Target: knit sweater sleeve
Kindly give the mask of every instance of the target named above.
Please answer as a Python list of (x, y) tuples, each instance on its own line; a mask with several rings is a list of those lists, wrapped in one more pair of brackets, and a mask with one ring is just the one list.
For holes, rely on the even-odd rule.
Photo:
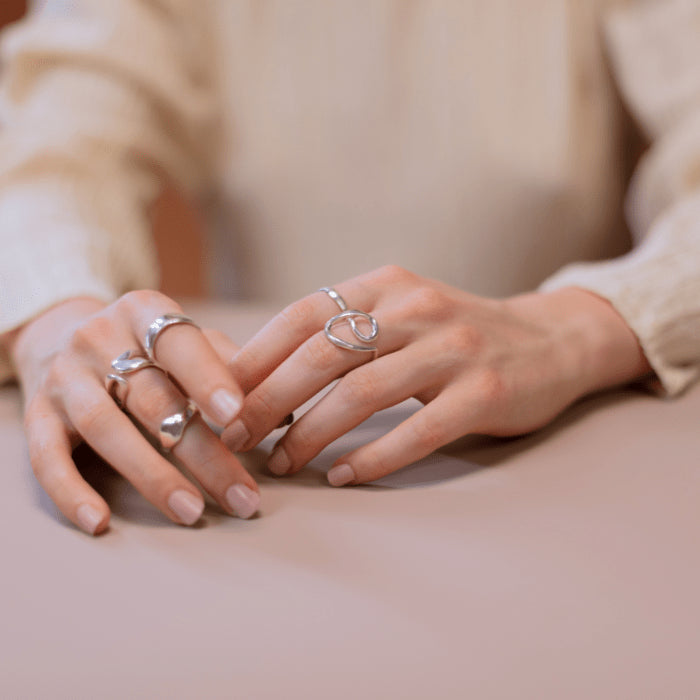
[(659, 381), (657, 387), (669, 395), (678, 394), (700, 376), (700, 0), (648, 0), (624, 5), (611, 13), (605, 27), (613, 69), (623, 96), (651, 143), (636, 170), (627, 194), (626, 206), (627, 220), (637, 244), (630, 253), (620, 258), (604, 262), (573, 264), (562, 269), (540, 287), (544, 292), (571, 285), (587, 289), (609, 300), (634, 331)]
[[(2, 77), (0, 84), (0, 336), (63, 300), (84, 295), (109, 302), (127, 290), (157, 286), (157, 264), (149, 226), (148, 207), (158, 193), (164, 175), (190, 190), (201, 186), (207, 175), (210, 150), (206, 141), (213, 109), (207, 68), (204, 25), (197, 4), (181, 0), (77, 0), (71, 3), (50, 0), (39, 3), (25, 20), (6, 31), (1, 43)], [(0, 381), (13, 373), (6, 357), (0, 356)]]

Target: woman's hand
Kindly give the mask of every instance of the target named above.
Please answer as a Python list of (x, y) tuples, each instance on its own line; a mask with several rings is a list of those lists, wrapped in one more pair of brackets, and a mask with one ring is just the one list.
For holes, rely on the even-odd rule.
[[(239, 418), (222, 435), (232, 451), (250, 450), (285, 417), (337, 378), (341, 380), (286, 432), (269, 457), (269, 469), (279, 475), (296, 473), (329, 444), (376, 412), (414, 396), (426, 405), (386, 435), (339, 458), (328, 474), (329, 483), (336, 486), (373, 481), (425, 456), (441, 446), (470, 432), (502, 436), (525, 433), (545, 425), (569, 404), (589, 392), (629, 381), (651, 371), (633, 333), (608, 302), (584, 290), (571, 288), (548, 294), (529, 294), (505, 300), (484, 299), (390, 266), (340, 284), (335, 288), (351, 308), (370, 313), (378, 322), (377, 355), (339, 348), (323, 332), (325, 322), (340, 311), (333, 299), (321, 290), (284, 309), (234, 356), (229, 366), (247, 395)], [(349, 333), (343, 338), (357, 344), (358, 340)]]
[[(105, 386), (106, 375), (114, 372), (110, 363), (127, 349), (143, 354), (142, 345), (149, 324), (164, 313), (182, 313), (176, 303), (158, 292), (140, 291), (127, 294), (108, 307), (93, 299), (75, 299), (48, 310), (17, 333), (10, 348), (25, 396), (25, 426), (32, 466), (39, 482), (67, 518), (89, 533), (96, 534), (107, 528), (110, 512), (107, 503), (81, 476), (72, 459), (72, 450), (83, 440), (137, 488), (152, 503), (176, 523), (194, 525), (204, 510), (204, 501), (199, 489), (154, 448), (110, 395)], [(189, 396), (217, 425), (225, 426), (239, 414), (243, 393), (215, 349), (218, 338), (212, 333), (213, 344), (203, 332), (191, 325), (180, 324), (167, 327), (157, 338), (156, 358), (159, 368), (149, 367), (124, 376), (128, 383), (125, 408), (151, 435), (158, 435), (163, 419), (184, 410)], [(244, 518), (252, 516), (260, 504), (257, 484), (198, 414), (189, 423), (172, 453), (226, 511)]]

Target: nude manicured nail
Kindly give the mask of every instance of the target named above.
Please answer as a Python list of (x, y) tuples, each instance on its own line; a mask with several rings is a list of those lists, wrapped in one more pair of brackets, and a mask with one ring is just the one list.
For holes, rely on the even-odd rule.
[(210, 397), (210, 404), (215, 413), (214, 417), (223, 425), (227, 425), (239, 414), (242, 403), (240, 399), (227, 389), (221, 388), (213, 392)]
[(281, 476), (286, 475), (292, 465), (283, 447), (277, 447), (272, 452), (268, 460), (268, 467), (270, 471), (276, 475)]
[(240, 451), (242, 448), (250, 438), (250, 434), (249, 432), (241, 420), (236, 420), (233, 424), (226, 429), (224, 436), (225, 443), (232, 452)]
[(204, 503), (202, 499), (185, 490), (176, 490), (169, 495), (168, 502), (168, 506), (178, 517), (185, 525), (192, 525), (200, 519), (204, 509)]
[(77, 508), (76, 515), (80, 526), (89, 534), (93, 535), (103, 518), (95, 508), (88, 504), (82, 504)]
[(339, 487), (347, 484), (355, 480), (356, 478), (355, 474), (352, 468), (349, 464), (339, 464), (330, 469), (327, 475), (328, 482), (333, 486)]
[(259, 509), (260, 499), (259, 494), (243, 484), (235, 484), (228, 488), (225, 495), (226, 499), (236, 516), (245, 519), (250, 518)]

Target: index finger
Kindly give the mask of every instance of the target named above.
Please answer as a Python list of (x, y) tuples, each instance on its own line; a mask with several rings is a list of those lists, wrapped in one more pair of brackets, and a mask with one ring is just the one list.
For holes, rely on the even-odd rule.
[[(342, 310), (329, 294), (319, 290), (288, 306), (267, 323), (230, 361), (230, 368), (238, 380), (245, 394), (249, 393), (257, 386), (300, 346), (320, 330), (330, 318)], [(358, 309), (368, 312), (374, 308), (376, 294), (362, 278), (357, 278), (334, 287), (350, 309)]]

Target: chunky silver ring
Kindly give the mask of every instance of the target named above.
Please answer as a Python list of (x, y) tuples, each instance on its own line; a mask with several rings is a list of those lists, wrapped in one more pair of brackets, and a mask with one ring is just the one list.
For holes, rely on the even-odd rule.
[(122, 375), (132, 373), (145, 368), (154, 367), (158, 368), (152, 360), (131, 350), (127, 350), (112, 361), (111, 366), (118, 374)]
[(117, 404), (121, 408), (125, 408), (129, 389), (128, 381), (123, 377), (117, 374), (108, 374), (105, 379), (105, 386), (107, 391), (110, 396)]
[(191, 401), (188, 402), (184, 410), (173, 414), (165, 418), (162, 422), (159, 431), (159, 438), (162, 448), (167, 452), (171, 451), (181, 440), (189, 423), (199, 411), (198, 407)]
[[(346, 302), (337, 291), (329, 287), (325, 287), (318, 290), (325, 292), (340, 308), (341, 312), (328, 320), (324, 327), (324, 333), (328, 340), (336, 346), (344, 349), (365, 352), (377, 352), (377, 346), (370, 344), (378, 337), (379, 331), (376, 319), (368, 313), (353, 309), (348, 309)], [(333, 326), (340, 322), (348, 323), (355, 337), (364, 344), (362, 345), (349, 342), (339, 337), (333, 333)], [(367, 321), (370, 326), (370, 333), (362, 333), (357, 324), (358, 318)]]
[(144, 342), (144, 349), (148, 357), (152, 362), (156, 362), (155, 355), (155, 344), (161, 332), (170, 326), (180, 324), (187, 324), (199, 329), (199, 326), (189, 317), (179, 314), (165, 314), (157, 318), (149, 325)]

